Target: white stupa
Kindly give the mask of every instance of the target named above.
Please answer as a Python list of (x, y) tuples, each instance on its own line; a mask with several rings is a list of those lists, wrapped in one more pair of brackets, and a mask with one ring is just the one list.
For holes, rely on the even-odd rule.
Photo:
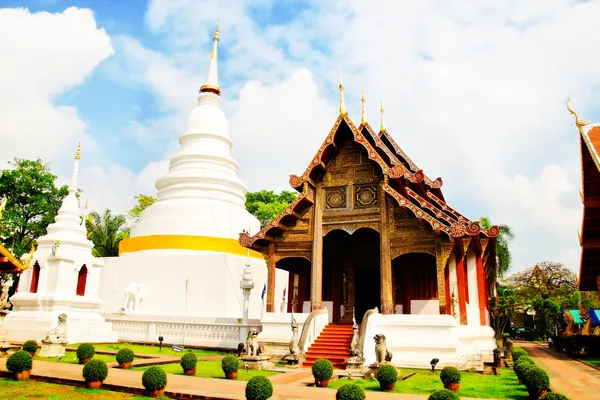
[(10, 298), (14, 309), (4, 318), (9, 340), (23, 341), (31, 338), (38, 340), (44, 339), (48, 331), (57, 325), (59, 314), (67, 314), (67, 337), (70, 343), (93, 342), (114, 342), (118, 336), (112, 330), (111, 324), (106, 322), (98, 311), (102, 302), (98, 294), (103, 264), (103, 260), (92, 256), (93, 243), (87, 239), (86, 230), (77, 197), (77, 179), (80, 156), (80, 146), (75, 155), (72, 179), (67, 195), (63, 201), (54, 222), (48, 226), (46, 235), (37, 239), (38, 246), (30, 261), (31, 267), (23, 273), (20, 279), (17, 293)]
[[(256, 234), (261, 224), (245, 208), (246, 187), (238, 175), (238, 164), (230, 155), (232, 145), (227, 119), (221, 107), (222, 101), (217, 72), (217, 47), (220, 34), (216, 28), (206, 83), (200, 87), (198, 101), (179, 140), (181, 149), (171, 158), (169, 172), (156, 182), (157, 201), (141, 213), (139, 221), (131, 227), (131, 237), (121, 242), (119, 258), (105, 258), (105, 274), (102, 281), (101, 296), (104, 300), (103, 313), (114, 322), (115, 318), (130, 322), (136, 320), (143, 324), (156, 322), (156, 333), (165, 336), (165, 323), (169, 322), (216, 321), (237, 323), (243, 312), (243, 296), (240, 284), (245, 263), (250, 262), (257, 285), (250, 298), (250, 319), (260, 319), (262, 310), (261, 292), (266, 279), (266, 264), (261, 254), (241, 247), (238, 242), (239, 234), (244, 230)], [(281, 271), (277, 277), (281, 292), (287, 285), (287, 272)], [(140, 330), (146, 331), (148, 325), (140, 325)], [(147, 339), (156, 341), (155, 336)]]

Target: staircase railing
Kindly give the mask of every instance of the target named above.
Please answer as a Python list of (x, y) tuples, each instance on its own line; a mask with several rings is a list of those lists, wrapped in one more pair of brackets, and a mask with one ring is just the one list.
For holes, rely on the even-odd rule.
[(317, 310), (311, 312), (305, 321), (303, 327), (301, 336), (298, 345), (302, 352), (305, 353), (327, 325), (329, 322), (327, 309), (323, 309)]
[[(378, 307), (367, 311), (364, 315), (361, 324), (360, 328), (358, 349), (362, 352), (362, 356), (366, 358), (371, 358), (370, 355), (371, 352), (369, 348), (365, 353), (365, 342), (367, 342), (367, 337), (373, 337), (376, 333), (376, 326), (369, 320), (372, 315), (379, 314)], [(374, 347), (371, 351), (374, 352)]]

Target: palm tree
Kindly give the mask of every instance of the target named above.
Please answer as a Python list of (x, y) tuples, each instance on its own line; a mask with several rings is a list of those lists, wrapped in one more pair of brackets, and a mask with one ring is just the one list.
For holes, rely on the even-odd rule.
[(94, 245), (92, 252), (95, 257), (111, 257), (118, 256), (119, 252), (119, 242), (129, 236), (129, 231), (126, 226), (126, 218), (122, 215), (112, 215), (111, 211), (107, 209), (102, 216), (95, 212), (91, 212), (86, 219), (86, 226), (88, 239), (92, 241)]
[[(499, 230), (500, 232), (496, 239), (496, 252), (497, 262), (496, 273), (498, 277), (503, 277), (506, 272), (510, 269), (512, 260), (511, 254), (509, 248), (509, 244), (514, 238), (514, 234), (511, 228), (506, 225), (499, 225)], [(492, 225), (488, 217), (481, 217), (479, 221), (481, 227), (487, 229), (491, 228)]]

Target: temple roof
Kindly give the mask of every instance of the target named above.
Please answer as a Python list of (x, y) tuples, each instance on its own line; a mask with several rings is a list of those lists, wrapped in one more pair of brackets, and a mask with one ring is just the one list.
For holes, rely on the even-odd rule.
[(28, 266), (24, 265), (7, 249), (0, 243), (0, 273), (19, 273), (28, 268)]
[(481, 228), (478, 222), (469, 220), (446, 204), (440, 189), (442, 185), (441, 177), (432, 181), (413, 163), (393, 140), (385, 128), (377, 134), (368, 124), (356, 126), (346, 113), (340, 112), (337, 120), (309, 165), (301, 176), (291, 175), (289, 183), (291, 187), (301, 192), (297, 198), (272, 221), (251, 238), (247, 232), (240, 233), (240, 243), (246, 247), (252, 247), (255, 242), (261, 240), (272, 241), (274, 234), (287, 229), (286, 219), (291, 218), (299, 219), (305, 209), (313, 203), (314, 191), (309, 189), (316, 187), (316, 182), (327, 170), (327, 164), (339, 150), (335, 140), (342, 125), (347, 125), (353, 136), (353, 140), (361, 145), (367, 153), (368, 157), (380, 167), (384, 176), (383, 189), (402, 207), (409, 209), (417, 218), (427, 222), (436, 233), (443, 233), (453, 238), (481, 235), (494, 238), (500, 233), (497, 225), (487, 229)]

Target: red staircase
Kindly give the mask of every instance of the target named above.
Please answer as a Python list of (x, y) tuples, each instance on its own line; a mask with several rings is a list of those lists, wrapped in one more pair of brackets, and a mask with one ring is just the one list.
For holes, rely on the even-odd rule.
[(350, 355), (350, 347), (353, 333), (351, 325), (338, 325), (328, 324), (306, 352), (306, 361), (302, 362), (304, 367), (311, 367), (317, 359), (324, 358), (331, 361), (335, 369), (345, 369), (346, 365), (346, 360)]

